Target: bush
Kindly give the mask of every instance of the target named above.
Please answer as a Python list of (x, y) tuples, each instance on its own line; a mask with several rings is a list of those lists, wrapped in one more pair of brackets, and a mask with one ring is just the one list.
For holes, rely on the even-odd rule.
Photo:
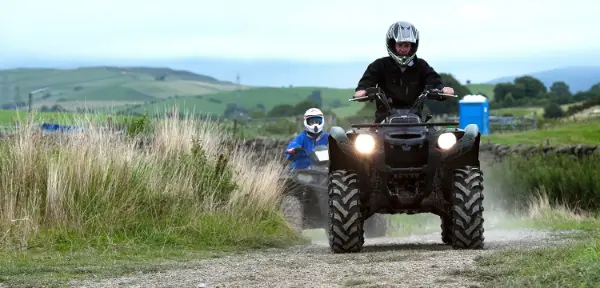
[(536, 155), (528, 159), (518, 156), (511, 156), (502, 162), (484, 169), (490, 171), (486, 187), (494, 187), (493, 197), (499, 197), (503, 199), (510, 199), (510, 202), (504, 204), (509, 207), (518, 208), (524, 208), (523, 204), (526, 204), (530, 198), (541, 192), (547, 194), (552, 205), (565, 204), (585, 210), (595, 210), (600, 208), (600, 158), (597, 154), (579, 158), (575, 156), (553, 154), (555, 155)]
[[(188, 245), (196, 247), (249, 246), (278, 243), (295, 239), (277, 212), (277, 205), (281, 189), (277, 181), (285, 166), (272, 158), (266, 165), (257, 167), (251, 160), (251, 153), (226, 147), (227, 135), (220, 134), (209, 121), (200, 123), (189, 120), (165, 119), (152, 125), (153, 140), (145, 150), (136, 147), (137, 138), (108, 133), (91, 124), (85, 132), (74, 132), (53, 137), (41, 136), (32, 131), (20, 130), (14, 137), (0, 141), (0, 248), (26, 248), (41, 245), (70, 249), (74, 246), (84, 247), (123, 241), (131, 243), (154, 243), (158, 245)], [(128, 132), (140, 132), (136, 128)]]
[(562, 109), (559, 104), (555, 103), (549, 103), (544, 109), (544, 118), (559, 118), (564, 116), (566, 114), (565, 113)]

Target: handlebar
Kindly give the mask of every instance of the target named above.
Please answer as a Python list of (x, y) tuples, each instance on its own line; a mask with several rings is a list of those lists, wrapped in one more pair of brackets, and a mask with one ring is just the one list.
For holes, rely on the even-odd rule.
[[(426, 86), (424, 90), (417, 98), (409, 109), (412, 113), (413, 109), (417, 109), (419, 110), (423, 109), (423, 106), (425, 98), (439, 101), (443, 101), (447, 98), (458, 98), (457, 95), (442, 93), (442, 89), (432, 88), (430, 86)], [(353, 97), (348, 101), (369, 101), (378, 100), (384, 107), (385, 105), (385, 109), (389, 114), (393, 110), (388, 99), (385, 94), (380, 87), (370, 87), (365, 90), (367, 95), (359, 97)]]
[[(422, 98), (423, 97), (427, 97), (431, 99), (439, 99), (440, 97), (449, 98), (458, 98), (458, 96), (453, 94), (442, 93), (441, 90), (437, 89), (429, 89), (431, 90), (426, 90), (422, 93), (419, 95), (418, 99)], [(366, 88), (367, 94), (367, 96), (355, 97), (349, 99), (348, 101), (350, 102), (354, 101), (373, 100), (375, 96), (379, 93), (383, 93), (377, 88), (368, 88), (367, 90)], [(370, 94), (369, 91), (370, 89), (373, 89)], [(431, 97), (433, 96), (440, 96), (438, 97)]]
[(367, 96), (362, 96), (364, 97), (356, 97), (351, 98), (348, 100), (349, 102), (354, 101), (368, 100), (371, 97)]
[[(420, 96), (421, 97), (429, 97), (429, 95), (433, 94), (436, 96), (452, 98), (456, 98), (459, 96), (452, 94), (442, 93), (442, 90), (438, 89), (430, 89), (432, 90), (427, 90), (423, 92)], [(436, 97), (433, 99), (437, 98), (439, 97)]]

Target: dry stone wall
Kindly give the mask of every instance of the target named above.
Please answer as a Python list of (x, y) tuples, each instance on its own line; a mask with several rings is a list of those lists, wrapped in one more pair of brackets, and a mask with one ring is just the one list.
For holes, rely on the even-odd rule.
[(600, 155), (600, 145), (587, 145), (583, 144), (573, 145), (553, 146), (531, 145), (511, 145), (497, 144), (481, 143), (480, 152), (492, 157), (496, 160), (501, 160), (511, 155), (516, 155), (525, 157), (529, 157), (537, 155), (555, 155), (555, 154), (576, 156), (580, 158), (592, 155)]
[[(493, 144), (482, 142), (480, 149), (483, 158), (499, 161), (510, 155), (518, 155), (527, 157), (537, 155), (565, 154), (580, 157), (584, 157), (592, 155), (600, 155), (600, 145), (586, 145), (582, 144), (576, 145), (552, 146), (520, 145), (515, 145)], [(287, 140), (276, 140), (265, 138), (259, 138), (244, 141), (244, 147), (260, 153), (267, 153), (267, 155), (283, 155), (285, 148), (291, 139)]]

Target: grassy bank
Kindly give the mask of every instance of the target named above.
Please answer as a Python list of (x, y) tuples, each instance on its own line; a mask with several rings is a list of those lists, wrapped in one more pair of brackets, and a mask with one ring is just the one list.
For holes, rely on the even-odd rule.
[(229, 138), (209, 123), (172, 119), (165, 119), (153, 124), (154, 141), (145, 151), (135, 147), (136, 138), (110, 134), (87, 122), (88, 131), (68, 134), (60, 138), (41, 137), (32, 131), (20, 130), (15, 138), (4, 139), (0, 144), (0, 269), (0, 281), (14, 284), (67, 278), (128, 271), (141, 265), (150, 269), (159, 269), (148, 261), (157, 258), (194, 258), (211, 256), (207, 251), (226, 251), (271, 246), (280, 246), (299, 241), (279, 215), (277, 208), (281, 188), (276, 181), (285, 167), (273, 159), (257, 166), (247, 151), (229, 150), (224, 142)]
[(512, 211), (525, 216), (520, 219), (520, 226), (556, 230), (570, 230), (564, 237), (571, 242), (561, 246), (531, 250), (511, 249), (478, 257), (473, 268), (457, 272), (484, 283), (484, 287), (596, 287), (600, 281), (600, 219), (598, 214), (600, 195), (599, 173), (600, 169), (600, 156), (579, 158), (556, 155), (529, 159), (514, 157), (485, 168), (486, 202), (506, 211)]
[(577, 230), (565, 236), (565, 240), (570, 242), (555, 247), (532, 249), (534, 250), (510, 249), (476, 258), (474, 267), (456, 272), (483, 283), (485, 287), (597, 287), (600, 282), (600, 218), (589, 213), (575, 212), (566, 206), (556, 205), (552, 206), (547, 198), (543, 195), (529, 202), (529, 212), (526, 219), (531, 226), (544, 229), (563, 230)]

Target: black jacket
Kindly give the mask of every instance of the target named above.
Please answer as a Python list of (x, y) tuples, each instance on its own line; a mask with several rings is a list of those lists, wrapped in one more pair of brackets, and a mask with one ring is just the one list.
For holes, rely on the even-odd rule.
[[(395, 63), (391, 57), (387, 56), (375, 60), (367, 67), (355, 90), (356, 91), (361, 90), (378, 85), (391, 101), (390, 107), (398, 109), (407, 109), (411, 107), (413, 103), (424, 90), (426, 85), (432, 88), (443, 88), (441, 77), (425, 60), (415, 57), (412, 66), (408, 66), (406, 70), (402, 72), (399, 66)], [(378, 112), (382, 109), (381, 104), (376, 102)]]

